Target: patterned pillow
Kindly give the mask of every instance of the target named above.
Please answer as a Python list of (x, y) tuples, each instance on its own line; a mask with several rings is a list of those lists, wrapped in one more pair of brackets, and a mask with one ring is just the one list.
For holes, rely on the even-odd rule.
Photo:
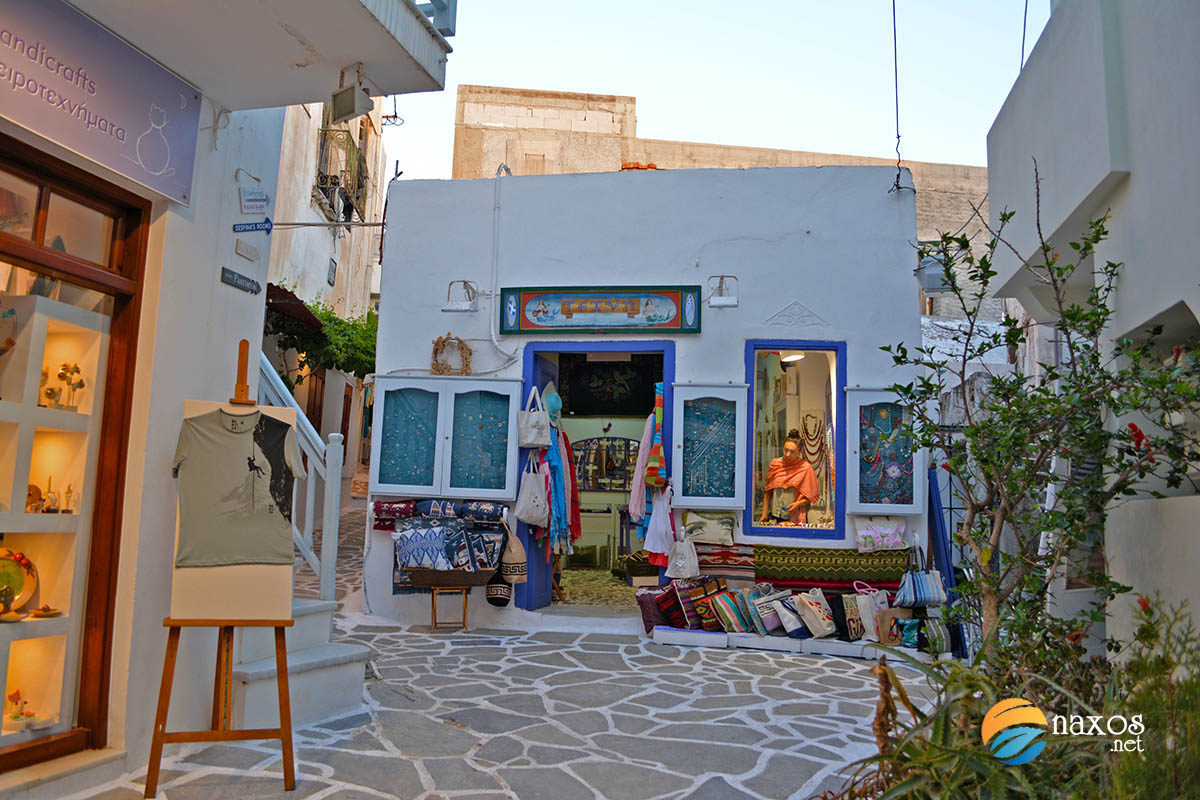
[(505, 507), (503, 504), (487, 501), (469, 501), (462, 504), (461, 516), (465, 519), (481, 522), (500, 522)]
[(457, 519), (438, 521), (439, 526), (445, 531), (444, 548), (444, 554), (450, 565), (450, 569), (457, 569), (472, 572), (476, 571), (476, 561), (470, 538), (463, 522)]
[(701, 582), (700, 579), (675, 579), (670, 583), (674, 589), (685, 620), (685, 628), (696, 630), (703, 629), (701, 618), (696, 608), (691, 592), (692, 588), (699, 588)]
[[(701, 628), (710, 631), (720, 631), (724, 630), (710, 599), (727, 588), (725, 579), (706, 576), (701, 576), (695, 580), (698, 585), (685, 590), (691, 600)], [(680, 592), (681, 600), (684, 592)]]
[(373, 530), (384, 532), (394, 532), (396, 529), (396, 524), (397, 520), (393, 518), (387, 518), (375, 517), (373, 521)]
[(646, 634), (651, 634), (654, 627), (659, 625), (666, 626), (670, 625), (658, 603), (660, 596), (674, 594), (669, 587), (642, 588), (636, 592), (635, 597), (640, 610)]
[(687, 629), (689, 625), (677, 593), (673, 586), (662, 587), (661, 593), (654, 597), (654, 601), (666, 622), (671, 628)]
[(752, 626), (743, 614), (737, 593), (728, 590), (716, 594), (710, 598), (713, 607), (716, 612), (724, 631), (731, 633), (744, 633), (752, 630)]
[(446, 526), (439, 524), (432, 524), (427, 520), (410, 519), (403, 522), (400, 530), (394, 533), (397, 565), (402, 569), (419, 568), (446, 570), (452, 568), (446, 556)]
[(460, 516), (460, 504), (447, 500), (424, 500), (416, 503), (416, 510), (420, 515), (431, 518), (455, 518)]
[(469, 531), (468, 537), (476, 570), (495, 569), (499, 567), (505, 532), (501, 531)]
[(376, 519), (402, 519), (414, 516), (416, 512), (415, 504), (411, 501), (396, 502), (376, 501), (373, 504), (374, 515)]

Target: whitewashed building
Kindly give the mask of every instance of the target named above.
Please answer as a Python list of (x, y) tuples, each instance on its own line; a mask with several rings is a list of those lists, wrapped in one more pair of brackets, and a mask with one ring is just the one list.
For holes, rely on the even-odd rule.
[[(1053, 247), (1063, 250), (1084, 231), (1089, 220), (1111, 213), (1110, 237), (1096, 248), (1095, 263), (1122, 262), (1108, 335), (1115, 340), (1161, 324), (1164, 351), (1200, 336), (1200, 278), (1190, 228), (1200, 197), (1200, 161), (1194, 155), (1191, 134), (1200, 124), (1200, 102), (1193, 88), (1200, 82), (1200, 55), (1194, 40), (1200, 28), (1200, 6), (1188, 3), (1125, 4), (1083, 0), (1054, 0), (1049, 21), (987, 136), (992, 225), (1005, 208), (1017, 211), (1004, 237), (1027, 258), (1036, 252), (1034, 158), (1040, 174), (1041, 229)], [(1193, 533), (1200, 505), (1195, 483), (1186, 483), (1165, 499), (1139, 499), (1120, 504), (1111, 513), (1104, 536), (1109, 573), (1144, 595), (1160, 591), (1166, 603), (1189, 600), (1193, 615), (1200, 609), (1200, 583), (1194, 578), (1200, 562), (1200, 540)], [(1036, 284), (1008, 248), (1000, 247), (995, 260), (997, 295), (1016, 298), (1038, 322), (1052, 318), (1045, 287)], [(1109, 635), (1127, 638), (1132, 632), (1132, 597), (1125, 597), (1111, 608)], [(1064, 590), (1059, 599), (1074, 608), (1092, 599), (1090, 589)], [(1082, 269), (1072, 278), (1081, 294), (1091, 287), (1092, 273)]]

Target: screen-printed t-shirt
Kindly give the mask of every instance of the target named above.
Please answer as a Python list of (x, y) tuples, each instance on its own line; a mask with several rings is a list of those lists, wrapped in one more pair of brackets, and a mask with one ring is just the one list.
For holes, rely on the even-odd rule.
[(180, 502), (180, 527), (176, 567), (194, 567), (239, 564), (293, 564), (292, 503), (294, 477), (306, 476), (292, 425), (257, 411), (243, 416), (218, 410), (183, 420), (172, 472), (177, 477)]

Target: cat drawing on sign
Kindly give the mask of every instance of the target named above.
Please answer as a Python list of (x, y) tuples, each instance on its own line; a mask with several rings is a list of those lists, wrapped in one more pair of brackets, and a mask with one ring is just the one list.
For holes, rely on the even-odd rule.
[(135, 150), (136, 158), (125, 157), (142, 167), (148, 173), (156, 176), (169, 177), (176, 171), (170, 166), (172, 154), (169, 143), (163, 131), (167, 124), (166, 110), (152, 103), (148, 112), (149, 128), (139, 135), (135, 142)]

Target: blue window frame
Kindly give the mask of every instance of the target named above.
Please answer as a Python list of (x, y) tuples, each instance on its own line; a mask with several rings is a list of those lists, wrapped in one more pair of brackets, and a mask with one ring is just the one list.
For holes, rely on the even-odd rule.
[[(846, 458), (846, 342), (806, 340), (772, 340), (747, 340), (745, 351), (745, 368), (746, 382), (750, 386), (746, 415), (747, 434), (749, 438), (746, 459), (746, 503), (743, 522), (743, 535), (795, 539), (841, 540), (845, 538)], [(836, 354), (835, 374), (836, 378), (831, 397), (833, 423), (833, 526), (829, 528), (800, 528), (765, 526), (759, 524), (762, 500), (756, 494), (756, 460), (761, 454), (755, 423), (759, 400), (763, 390), (756, 372), (756, 353), (763, 351), (824, 351)]]

